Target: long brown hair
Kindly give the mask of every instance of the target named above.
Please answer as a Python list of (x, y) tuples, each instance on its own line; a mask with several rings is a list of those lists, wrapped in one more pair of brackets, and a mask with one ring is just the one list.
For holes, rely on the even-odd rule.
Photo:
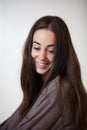
[[(87, 104), (87, 97), (85, 89), (82, 82), (80, 68), (79, 62), (71, 40), (70, 34), (68, 29), (64, 21), (60, 18), (56, 16), (44, 16), (36, 21), (34, 25), (32, 27), (26, 40), (23, 53), (23, 62), (21, 72), (21, 85), (23, 92), (23, 99), (22, 103), (20, 107), (20, 111), (21, 119), (26, 115), (36, 98), (39, 94), (41, 89), (42, 89), (42, 86), (46, 87), (47, 84), (58, 75), (62, 78), (60, 79), (66, 79), (70, 82), (72, 90), (73, 90), (70, 99), (70, 104), (72, 108), (72, 110), (74, 114), (75, 120), (77, 127), (77, 128), (83, 129), (85, 130), (86, 126), (86, 118), (87, 112), (86, 114)], [(41, 29), (45, 29), (45, 28), (49, 29), (53, 32), (55, 33), (56, 39), (56, 44), (54, 58), (54, 63), (51, 69), (50, 74), (47, 79), (44, 86), (42, 80), (41, 75), (37, 74), (34, 67), (33, 61), (31, 56), (31, 52), (33, 36), (36, 30)], [(78, 127), (78, 123), (79, 125), (81, 127)]]

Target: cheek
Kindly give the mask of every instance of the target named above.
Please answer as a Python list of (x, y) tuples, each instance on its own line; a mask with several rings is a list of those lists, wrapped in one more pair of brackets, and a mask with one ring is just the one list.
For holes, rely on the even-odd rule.
[(49, 61), (52, 62), (53, 62), (54, 55), (49, 55), (51, 56), (48, 56)]
[(35, 52), (31, 51), (31, 57), (34, 58), (34, 53)]
[(32, 50), (31, 53), (31, 55), (33, 59), (37, 56), (36, 52)]

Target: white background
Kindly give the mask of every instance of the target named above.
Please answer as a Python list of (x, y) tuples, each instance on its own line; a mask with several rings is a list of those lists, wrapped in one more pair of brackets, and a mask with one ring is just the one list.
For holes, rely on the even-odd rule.
[(22, 93), (20, 83), (20, 75), (22, 59), (22, 49), (26, 38), (31, 27), (36, 20), (40, 17), (46, 15), (56, 15), (64, 19), (69, 29), (73, 43), (81, 65), (82, 76), (83, 82), (86, 88), (87, 88), (87, 41), (87, 0), (0, 0), (0, 122), (4, 121), (7, 118), (14, 112), (21, 102), (22, 98)]

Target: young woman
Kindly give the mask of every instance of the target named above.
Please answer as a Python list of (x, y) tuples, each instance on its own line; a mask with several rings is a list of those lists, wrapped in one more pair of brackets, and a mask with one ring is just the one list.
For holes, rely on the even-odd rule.
[(73, 47), (72, 43), (68, 29), (66, 25), (62, 19), (56, 16), (45, 16), (37, 20), (31, 29), (25, 43), (23, 57), (23, 61), (21, 73), (21, 85), (23, 92), (23, 100), (21, 104), (11, 117), (10, 117), (4, 122), (0, 125), (0, 130), (86, 130), (87, 128), (87, 95), (84, 86), (83, 87), (81, 76), (80, 67), (77, 56)]

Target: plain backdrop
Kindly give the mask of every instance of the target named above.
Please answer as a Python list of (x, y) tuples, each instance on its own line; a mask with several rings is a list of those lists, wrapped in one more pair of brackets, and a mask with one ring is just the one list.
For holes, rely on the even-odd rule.
[(87, 90), (87, 39), (87, 0), (0, 0), (0, 122), (2, 122), (10, 116), (17, 108), (20, 104), (22, 99), (22, 94), (20, 82), (20, 76), (22, 60), (22, 51), (24, 43), (31, 27), (36, 20), (41, 17), (45, 15), (55, 15), (60, 17), (64, 20), (68, 27), (70, 32), (73, 43), (74, 46), (80, 62), (82, 75), (83, 82)]

